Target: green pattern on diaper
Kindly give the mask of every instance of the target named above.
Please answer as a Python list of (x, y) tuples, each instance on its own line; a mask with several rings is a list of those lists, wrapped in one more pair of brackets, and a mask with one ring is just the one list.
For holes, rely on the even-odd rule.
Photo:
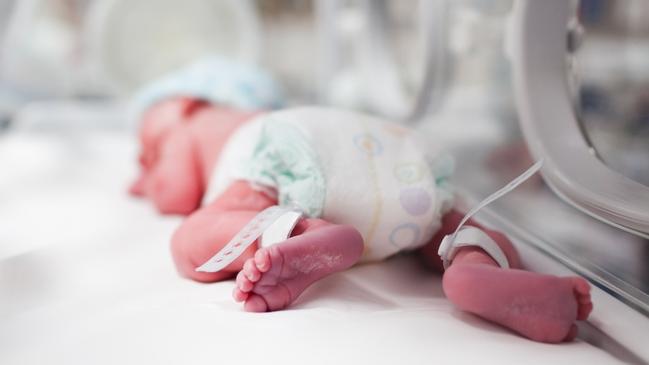
[(436, 185), (439, 186), (447, 184), (449, 179), (452, 175), (455, 169), (455, 163), (454, 159), (450, 155), (446, 153), (442, 153), (442, 154), (433, 159), (429, 160), (429, 165), (433, 174), (435, 178)]
[(255, 148), (252, 158), (246, 170), (246, 176), (252, 181), (276, 187), (279, 195), (279, 203), (286, 206), (295, 205), (304, 211), (309, 217), (320, 217), (323, 211), (325, 198), (325, 181), (318, 157), (311, 145), (307, 136), (296, 127), (288, 123), (269, 118), (264, 123), (259, 141)]
[(440, 214), (449, 209), (454, 197), (454, 190), (450, 182), (450, 178), (453, 174), (455, 170), (455, 159), (449, 154), (444, 152), (439, 155), (432, 158), (427, 161), (435, 180), (436, 187), (438, 188), (438, 196), (439, 202), (438, 206), (441, 210)]

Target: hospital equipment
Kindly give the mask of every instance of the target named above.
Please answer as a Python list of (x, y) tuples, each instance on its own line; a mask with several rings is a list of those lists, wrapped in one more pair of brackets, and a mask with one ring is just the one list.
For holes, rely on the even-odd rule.
[(548, 166), (544, 170), (544, 177), (551, 187), (566, 200), (594, 217), (601, 219), (645, 238), (649, 238), (649, 187), (628, 178), (608, 167), (598, 156), (581, 129), (572, 104), (571, 90), (567, 87), (568, 69), (561, 66), (566, 63), (567, 50), (565, 46), (567, 28), (573, 38), (579, 37), (570, 27), (572, 4), (564, 1), (550, 1), (542, 5), (531, 2), (521, 2), (515, 10), (518, 15), (512, 25), (512, 52), (515, 86), (523, 130), (534, 154), (546, 158)]
[(443, 261), (444, 269), (449, 266), (458, 249), (462, 247), (473, 246), (478, 246), (485, 250), (501, 267), (506, 268), (510, 267), (506, 257), (498, 245), (487, 235), (481, 230), (475, 227), (464, 227), (465, 223), (482, 208), (511, 191), (523, 183), (541, 169), (544, 160), (540, 160), (515, 179), (499, 190), (495, 192), (470, 210), (463, 218), (453, 234), (445, 236), (439, 248), (438, 252)]

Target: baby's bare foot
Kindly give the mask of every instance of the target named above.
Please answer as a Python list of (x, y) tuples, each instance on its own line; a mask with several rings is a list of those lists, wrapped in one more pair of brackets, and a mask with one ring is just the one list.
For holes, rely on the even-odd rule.
[(463, 264), (451, 267), (444, 275), (444, 289), (449, 299), (462, 309), (473, 313), (507, 327), (535, 341), (554, 343), (573, 340), (578, 335), (575, 321), (587, 319), (593, 307), (590, 297), (590, 286), (584, 279), (577, 277), (568, 277), (564, 278), (510, 269), (501, 269), (484, 265)]
[(252, 312), (260, 312), (280, 310), (285, 308), (298, 298), (301, 293), (310, 285), (328, 275), (348, 268), (357, 262), (362, 253), (363, 243), (360, 234), (353, 228), (349, 226), (328, 226), (312, 231), (308, 231), (301, 235), (293, 237), (282, 243), (258, 250), (253, 258), (247, 260), (237, 276), (233, 297), (238, 302), (244, 302), (244, 310)]

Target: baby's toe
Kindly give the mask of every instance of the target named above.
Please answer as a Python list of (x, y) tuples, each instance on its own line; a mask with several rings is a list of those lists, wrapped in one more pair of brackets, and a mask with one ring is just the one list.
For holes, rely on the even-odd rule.
[(244, 306), (244, 310), (248, 312), (265, 312), (268, 310), (268, 306), (265, 300), (259, 295), (251, 294), (245, 302)]
[(256, 265), (255, 260), (251, 259), (248, 259), (244, 264), (242, 272), (243, 272), (247, 279), (254, 283), (255, 282), (259, 281), (261, 274)]
[(593, 308), (593, 305), (591, 301), (590, 290), (590, 286), (586, 280), (582, 278), (573, 278), (573, 282), (575, 295), (577, 302), (577, 306), (578, 310), (577, 317), (578, 320), (583, 320), (587, 319)]
[(588, 282), (584, 279), (580, 277), (572, 277), (572, 282), (574, 290), (578, 295), (583, 296), (590, 296), (590, 286)]
[(236, 302), (242, 302), (249, 298), (249, 294), (250, 293), (241, 291), (238, 287), (235, 287), (233, 291), (233, 297)]
[(577, 320), (586, 320), (589, 316), (593, 309), (593, 305), (592, 302), (588, 301), (587, 303), (578, 303), (578, 309)]
[(254, 282), (253, 284), (245, 275), (243, 271), (240, 271), (237, 276), (236, 279), (236, 285), (241, 291), (246, 293), (251, 291), (254, 286)]
[(263, 272), (267, 272), (271, 267), (271, 261), (270, 254), (267, 249), (261, 248), (263, 249), (260, 249), (256, 252), (254, 257), (254, 261), (258, 270), (263, 273)]

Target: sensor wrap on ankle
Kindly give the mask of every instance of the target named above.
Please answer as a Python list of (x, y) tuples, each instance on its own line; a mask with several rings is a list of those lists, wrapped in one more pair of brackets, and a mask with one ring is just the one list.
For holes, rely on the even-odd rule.
[(302, 212), (295, 208), (272, 206), (259, 213), (236, 234), (221, 250), (195, 270), (201, 272), (217, 272), (225, 268), (243, 254), (243, 252), (259, 238), (261, 237), (260, 246), (265, 247), (270, 245), (287, 239), (290, 235), (295, 226), (302, 217)]
[(505, 255), (501, 248), (483, 231), (478, 228), (470, 226), (463, 227), (466, 222), (476, 213), (485, 206), (514, 189), (528, 179), (542, 167), (543, 160), (540, 160), (527, 170), (504, 187), (489, 196), (468, 212), (463, 218), (453, 234), (446, 235), (442, 241), (438, 250), (438, 254), (441, 258), (445, 269), (449, 266), (458, 250), (463, 247), (473, 246), (481, 248), (499, 264), (502, 268), (508, 268), (509, 264)]
[(438, 252), (443, 261), (445, 270), (450, 264), (459, 249), (463, 247), (476, 246), (482, 249), (503, 268), (509, 268), (509, 263), (503, 251), (485, 232), (478, 228), (470, 226), (464, 226), (454, 235), (447, 235), (443, 239)]

